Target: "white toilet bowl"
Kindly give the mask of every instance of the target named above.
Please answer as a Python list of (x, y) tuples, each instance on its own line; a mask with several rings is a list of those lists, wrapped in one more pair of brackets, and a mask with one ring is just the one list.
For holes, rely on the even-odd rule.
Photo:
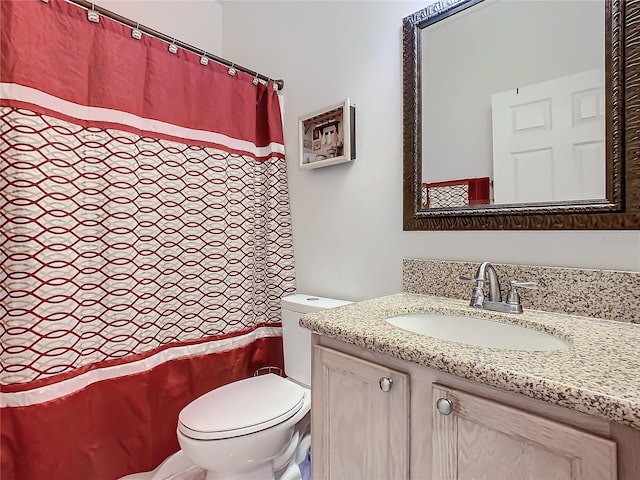
[(274, 472), (285, 467), (294, 454), (299, 441), (300, 424), (307, 424), (311, 405), (310, 390), (290, 380), (272, 374), (268, 374), (239, 381), (216, 389), (198, 398), (181, 411), (177, 430), (178, 441), (185, 456), (195, 464), (207, 470), (207, 480), (221, 479), (230, 480), (274, 480)]
[(207, 393), (193, 401), (180, 412), (177, 433), (182, 452), (194, 464), (207, 470), (207, 479), (244, 480), (300, 480), (301, 472), (298, 466), (306, 456), (310, 440), (310, 416), (311, 392), (307, 387), (311, 385), (311, 333), (299, 326), (299, 317), (305, 313), (346, 305), (351, 302), (299, 294), (282, 298), (282, 321), (285, 370), (289, 377), (285, 378), (272, 374), (253, 377), (228, 384)]

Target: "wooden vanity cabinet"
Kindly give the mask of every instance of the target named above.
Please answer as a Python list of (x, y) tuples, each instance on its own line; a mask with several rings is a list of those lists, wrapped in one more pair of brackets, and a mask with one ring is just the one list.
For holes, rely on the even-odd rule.
[[(640, 431), (602, 419), (467, 380), (314, 334), (312, 392), (312, 477), (316, 480), (430, 479), (548, 480), (635, 480), (640, 479)], [(440, 398), (451, 403), (449, 414), (446, 402), (437, 408)]]
[(409, 375), (389, 368), (322, 347), (316, 346), (313, 353), (312, 405), (312, 453), (313, 479), (360, 479), (381, 480), (409, 478)]
[(433, 390), (434, 407), (432, 430), (432, 479), (506, 479), (613, 480), (617, 479), (616, 464), (616, 446), (615, 442), (540, 416), (458, 390), (435, 384)]

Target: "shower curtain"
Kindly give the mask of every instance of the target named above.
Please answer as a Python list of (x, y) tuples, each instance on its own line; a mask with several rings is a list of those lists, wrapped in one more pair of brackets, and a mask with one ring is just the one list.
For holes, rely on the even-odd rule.
[(178, 448), (175, 432), (178, 412), (184, 405), (210, 389), (250, 375), (262, 366), (282, 367), (280, 297), (295, 291), (291, 229), (279, 98), (272, 82), (264, 84), (241, 72), (231, 75), (227, 68), (181, 49), (172, 54), (166, 42), (144, 35), (134, 39), (131, 29), (101, 16), (97, 23), (89, 21), (86, 10), (60, 0), (0, 1), (2, 18), (0, 96), (0, 195), (1, 437), (1, 476), (3, 480), (101, 480), (152, 469)]

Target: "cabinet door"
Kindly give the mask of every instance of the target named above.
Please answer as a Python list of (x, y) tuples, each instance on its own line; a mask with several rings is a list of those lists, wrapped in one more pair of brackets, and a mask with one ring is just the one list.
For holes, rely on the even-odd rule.
[[(432, 439), (434, 480), (454, 479), (519, 480), (615, 480), (617, 475), (615, 442), (521, 410), (434, 383), (433, 390), (433, 426)], [(439, 399), (444, 399), (440, 404), (440, 412), (437, 405)], [(450, 404), (452, 413), (446, 413)]]
[(312, 396), (312, 456), (313, 478), (317, 480), (328, 479), (398, 480), (408, 478), (409, 436), (409, 384), (408, 375), (319, 346), (314, 346)]

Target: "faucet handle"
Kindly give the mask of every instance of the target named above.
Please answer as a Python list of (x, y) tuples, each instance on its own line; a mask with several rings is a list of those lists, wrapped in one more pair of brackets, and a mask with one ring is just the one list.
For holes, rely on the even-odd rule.
[(455, 280), (462, 282), (475, 284), (476, 280), (465, 276), (460, 275), (454, 278), (457, 279)]
[(518, 313), (522, 313), (522, 309), (521, 305), (520, 298), (516, 290), (517, 287), (536, 290), (540, 288), (539, 284), (532, 282), (521, 282), (514, 280), (509, 280), (509, 291), (507, 297), (507, 303), (511, 305), (517, 306)]
[(523, 288), (536, 290), (540, 288), (540, 284), (533, 282), (521, 282), (514, 280), (510, 280), (509, 283), (510, 289), (513, 290), (517, 287), (521, 287)]

